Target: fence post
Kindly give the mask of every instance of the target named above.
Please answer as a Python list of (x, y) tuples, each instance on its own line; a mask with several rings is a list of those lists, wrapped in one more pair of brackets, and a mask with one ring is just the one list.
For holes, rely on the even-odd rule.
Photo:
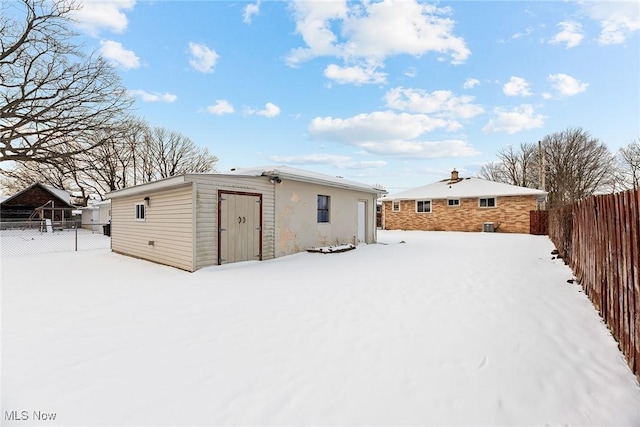
[(78, 224), (76, 221), (75, 226), (75, 250), (77, 253), (78, 249)]

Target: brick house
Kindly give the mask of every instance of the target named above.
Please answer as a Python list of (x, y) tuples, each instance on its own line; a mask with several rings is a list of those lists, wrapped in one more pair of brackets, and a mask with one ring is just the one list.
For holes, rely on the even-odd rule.
[(488, 231), (492, 229), (499, 232), (530, 233), (530, 211), (537, 210), (546, 197), (545, 191), (500, 183), (477, 178), (460, 178), (455, 168), (450, 178), (403, 192), (389, 195), (381, 199), (383, 206), (383, 229), (450, 231)]

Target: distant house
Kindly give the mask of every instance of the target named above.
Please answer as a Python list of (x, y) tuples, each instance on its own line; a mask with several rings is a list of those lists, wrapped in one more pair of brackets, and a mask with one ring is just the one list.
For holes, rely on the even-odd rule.
[(0, 203), (0, 220), (3, 222), (49, 219), (55, 222), (63, 223), (73, 218), (73, 210), (76, 209), (70, 202), (70, 194), (64, 190), (56, 189), (39, 183), (35, 183), (25, 189), (7, 198)]
[(202, 174), (187, 174), (116, 191), (110, 193), (112, 218), (111, 234), (113, 251), (192, 271), (208, 266), (251, 260), (266, 260), (302, 251), (314, 247), (350, 243), (372, 243), (376, 241), (376, 199), (383, 190), (367, 185), (330, 176), (288, 167), (279, 166), (233, 170), (228, 173)]
[(82, 228), (94, 231), (102, 231), (104, 226), (110, 223), (110, 212), (111, 204), (109, 199), (104, 201), (94, 201), (89, 203), (88, 207), (79, 208), (82, 213), (82, 221), (81, 219)]
[(517, 233), (529, 233), (530, 221), (530, 211), (536, 210), (545, 199), (547, 193), (540, 190), (499, 183), (477, 178), (460, 178), (458, 172), (453, 170), (450, 178), (403, 192), (382, 197), (383, 209), (383, 229), (450, 231), (493, 231)]

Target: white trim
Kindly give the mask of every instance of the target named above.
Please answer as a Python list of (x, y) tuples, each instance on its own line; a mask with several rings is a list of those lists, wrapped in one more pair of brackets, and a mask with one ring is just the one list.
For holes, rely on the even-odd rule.
[[(415, 212), (418, 213), (432, 213), (433, 209), (432, 208), (432, 200), (430, 199), (418, 199), (420, 200), (415, 200)], [(421, 202), (423, 203), (423, 209), (425, 203), (428, 203), (429, 209), (428, 211), (419, 211), (418, 208), (418, 203)]]
[[(497, 197), (493, 196), (490, 196), (486, 197), (479, 197), (478, 200), (478, 207), (484, 209), (489, 209), (496, 208), (497, 206)], [(489, 199), (493, 199), (495, 201), (494, 202), (493, 206), (489, 206), (488, 201)], [(487, 205), (486, 206), (482, 206), (481, 204), (481, 200), (486, 200)]]
[[(137, 202), (136, 204), (135, 202), (135, 210), (134, 217), (136, 221), (145, 221), (146, 219), (146, 207), (145, 203), (141, 202)], [(142, 212), (142, 216), (140, 217), (138, 212)], [(140, 205), (142, 208), (140, 211), (138, 208)]]
[(144, 192), (148, 192), (165, 189), (187, 183), (191, 183), (190, 181), (186, 181), (185, 175), (176, 176), (134, 186), (123, 189), (110, 192), (106, 196), (110, 198), (114, 198), (135, 195)]
[[(460, 198), (448, 198), (447, 201), (447, 207), (460, 207)], [(456, 203), (450, 203), (452, 202), (458, 202)]]

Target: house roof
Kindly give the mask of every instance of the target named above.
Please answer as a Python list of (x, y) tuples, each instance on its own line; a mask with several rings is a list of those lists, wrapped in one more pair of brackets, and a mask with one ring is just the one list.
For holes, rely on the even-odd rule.
[(338, 176), (333, 176), (291, 167), (279, 165), (280, 166), (268, 166), (232, 169), (227, 175), (256, 176), (277, 177), (281, 179), (287, 179), (295, 181), (324, 185), (378, 194), (386, 194), (385, 190), (374, 186), (354, 181), (348, 180)]
[(200, 176), (204, 175), (211, 176), (260, 177), (286, 179), (302, 182), (317, 184), (366, 192), (376, 194), (386, 194), (385, 190), (369, 185), (337, 177), (284, 166), (263, 166), (265, 167), (237, 168), (225, 173), (208, 173), (188, 174), (176, 176), (136, 186), (110, 192), (106, 196), (112, 198), (136, 194), (145, 191), (149, 191), (163, 189), (184, 184), (190, 182), (190, 177)]
[(35, 183), (15, 194), (8, 197), (1, 201), (1, 203), (5, 203), (13, 199), (37, 186), (41, 187), (64, 203), (72, 207), (74, 206), (70, 202), (70, 193), (66, 191), (55, 188), (39, 183)]
[(451, 180), (447, 179), (423, 186), (414, 188), (406, 191), (386, 196), (381, 200), (405, 200), (428, 199), (463, 198), (472, 197), (522, 196), (530, 195), (542, 197), (547, 194), (545, 191), (512, 185), (476, 178), (463, 178), (456, 180)]

